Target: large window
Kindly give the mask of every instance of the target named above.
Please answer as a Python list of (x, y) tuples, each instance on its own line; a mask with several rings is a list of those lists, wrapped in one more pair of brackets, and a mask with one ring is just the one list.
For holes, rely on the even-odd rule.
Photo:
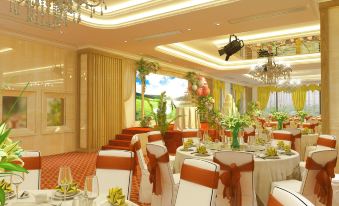
[[(291, 114), (295, 112), (295, 109), (293, 105), (292, 94), (288, 92), (270, 92), (270, 97), (265, 110), (266, 113), (270, 113), (274, 111), (283, 111)], [(319, 115), (320, 113), (320, 92), (316, 90), (317, 91), (307, 91), (306, 96), (306, 101), (305, 105), (304, 110), (310, 114), (315, 115)]]

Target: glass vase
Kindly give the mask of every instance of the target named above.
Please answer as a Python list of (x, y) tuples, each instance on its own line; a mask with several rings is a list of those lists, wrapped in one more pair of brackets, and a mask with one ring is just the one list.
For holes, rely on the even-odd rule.
[(232, 142), (231, 146), (232, 150), (239, 150), (240, 148), (240, 146), (238, 136), (240, 129), (239, 127), (235, 127), (232, 131)]
[(283, 128), (283, 120), (278, 120), (278, 130), (282, 130)]

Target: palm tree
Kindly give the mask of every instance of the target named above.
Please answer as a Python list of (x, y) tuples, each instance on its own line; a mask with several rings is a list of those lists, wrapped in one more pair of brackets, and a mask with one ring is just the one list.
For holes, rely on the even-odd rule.
[(159, 69), (159, 64), (156, 62), (151, 62), (147, 61), (142, 58), (140, 60), (136, 62), (138, 74), (139, 79), (140, 77), (142, 89), (141, 94), (141, 117), (143, 120), (145, 112), (144, 111), (144, 96), (146, 88), (146, 76), (150, 74), (151, 73), (156, 73)]

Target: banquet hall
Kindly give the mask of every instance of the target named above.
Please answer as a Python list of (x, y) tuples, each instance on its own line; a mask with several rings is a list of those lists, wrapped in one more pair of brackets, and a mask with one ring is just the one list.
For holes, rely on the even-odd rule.
[(338, 149), (336, 138), (339, 134), (339, 108), (335, 102), (339, 101), (339, 0), (66, 0), (0, 0), (0, 206), (243, 206), (339, 206), (339, 165), (337, 161)]

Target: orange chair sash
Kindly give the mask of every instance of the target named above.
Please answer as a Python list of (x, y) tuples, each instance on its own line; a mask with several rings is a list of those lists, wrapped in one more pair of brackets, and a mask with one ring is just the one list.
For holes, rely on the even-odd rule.
[[(141, 149), (141, 144), (139, 139), (138, 141), (137, 141), (133, 144), (130, 145), (130, 152), (131, 150), (134, 154), (134, 159), (136, 165), (138, 162), (138, 158), (137, 151)], [(134, 167), (134, 174), (136, 174), (136, 167)]]
[(150, 183), (154, 184), (153, 185), (152, 192), (157, 195), (161, 195), (162, 194), (161, 179), (161, 175), (160, 170), (159, 163), (165, 163), (169, 162), (169, 155), (170, 154), (166, 153), (161, 156), (157, 158), (156, 157), (156, 156), (147, 151), (147, 155), (149, 160), (148, 166), (148, 170), (150, 174), (149, 179)]
[(191, 182), (208, 187), (213, 189), (217, 189), (218, 185), (219, 177), (219, 172), (212, 171), (196, 167), (189, 165), (185, 164), (182, 166), (180, 178), (187, 181)]
[(152, 142), (162, 140), (162, 135), (160, 134), (152, 134), (154, 135), (149, 135), (148, 138), (148, 142)]
[(282, 204), (271, 194), (269, 195), (268, 204), (266, 205), (271, 206), (283, 206), (283, 204)]
[(225, 172), (221, 174), (220, 179), (223, 185), (224, 185), (223, 196), (228, 198), (231, 206), (241, 206), (242, 204), (241, 183), (240, 185), (241, 172), (248, 171), (253, 171), (254, 169), (254, 161), (238, 166), (236, 164), (232, 163), (231, 165), (227, 165), (218, 160), (218, 159), (214, 158), (213, 161), (216, 163), (220, 165), (221, 170), (225, 170)]
[(335, 148), (336, 146), (336, 140), (333, 140), (319, 137), (317, 141), (317, 145), (320, 145), (332, 148)]
[(332, 206), (332, 198), (333, 194), (332, 193), (331, 179), (335, 176), (334, 169), (336, 165), (337, 159), (332, 160), (328, 162), (323, 166), (315, 162), (312, 158), (308, 157), (306, 161), (306, 168), (309, 170), (319, 170), (318, 174), (316, 176), (316, 182), (314, 190), (315, 196), (316, 194), (320, 202), (327, 206)]
[(278, 133), (273, 133), (273, 135), (274, 139), (281, 140), (291, 141), (291, 148), (294, 149), (295, 149), (295, 139), (293, 135), (292, 134)]
[(102, 156), (98, 155), (97, 158), (96, 164), (96, 168), (101, 169), (108, 169), (127, 170), (134, 170), (135, 165), (134, 160), (134, 158), (129, 157), (125, 157), (107, 156)]
[(21, 157), (21, 158), (24, 163), (24, 168), (28, 170), (37, 170), (41, 169), (41, 157), (39, 156), (35, 157)]
[(199, 136), (198, 135), (198, 132), (196, 131), (189, 131), (185, 132), (182, 132), (182, 138), (195, 137)]

